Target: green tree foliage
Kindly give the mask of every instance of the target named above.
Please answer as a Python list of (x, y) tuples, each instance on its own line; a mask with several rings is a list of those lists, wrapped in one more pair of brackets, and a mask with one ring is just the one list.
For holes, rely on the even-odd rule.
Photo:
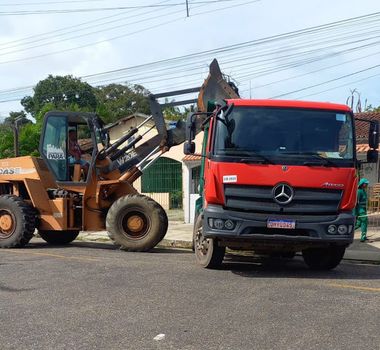
[(20, 125), (26, 124), (31, 122), (27, 117), (26, 113), (23, 111), (16, 112), (12, 111), (8, 114), (10, 115), (4, 120), (4, 124), (10, 125), (14, 125), (17, 119), (17, 124)]
[(49, 75), (46, 79), (42, 80), (35, 86), (33, 96), (27, 96), (22, 99), (21, 103), (25, 110), (34, 117), (36, 116), (46, 104), (52, 104), (55, 109), (68, 110), (68, 107), (75, 105), (86, 110), (95, 111), (97, 106), (97, 102), (93, 87), (77, 78), (70, 76), (55, 76)]
[(171, 120), (175, 121), (182, 120), (186, 120), (188, 113), (194, 110), (194, 106), (187, 107), (181, 108), (174, 106), (169, 106), (171, 107), (166, 107), (163, 111), (164, 118), (167, 120)]
[(31, 155), (32, 156), (39, 156), (39, 144), (41, 132), (41, 124), (39, 123), (35, 124), (32, 123), (25, 125), (21, 128), (19, 136), (19, 151), (21, 156)]
[(127, 116), (137, 112), (149, 114), (150, 110), (148, 98), (149, 91), (139, 85), (132, 85), (132, 86), (120, 84), (110, 84), (108, 85), (102, 86), (95, 89), (95, 93), (98, 103), (97, 113), (99, 114), (106, 123), (110, 123)]
[(378, 107), (373, 107), (372, 105), (368, 105), (365, 110), (365, 112), (380, 112), (380, 106)]
[(11, 128), (7, 125), (3, 123), (1, 124), (0, 125), (0, 140), (1, 138), (0, 147), (0, 158), (7, 158), (12, 157), (14, 156), (13, 141), (13, 133)]
[[(29, 122), (19, 126), (19, 152), (20, 156), (24, 156), (28, 155), (37, 156), (39, 155), (38, 149), (41, 132), (41, 123), (35, 123)], [(14, 157), (14, 133), (12, 127), (4, 123), (0, 125), (0, 137), (1, 141), (0, 146), (0, 158), (5, 158)]]

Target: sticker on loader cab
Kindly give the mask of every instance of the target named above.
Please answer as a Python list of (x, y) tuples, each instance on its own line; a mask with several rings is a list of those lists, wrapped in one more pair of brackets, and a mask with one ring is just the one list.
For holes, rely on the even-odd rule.
[(223, 183), (236, 183), (237, 181), (237, 175), (227, 175), (223, 176)]
[(47, 147), (47, 159), (52, 160), (64, 160), (66, 159), (64, 150), (60, 148), (55, 147), (54, 145), (48, 144)]
[(12, 168), (14, 167), (9, 167), (7, 168), (0, 168), (0, 175), (8, 175), (21, 174), (21, 169), (20, 167)]

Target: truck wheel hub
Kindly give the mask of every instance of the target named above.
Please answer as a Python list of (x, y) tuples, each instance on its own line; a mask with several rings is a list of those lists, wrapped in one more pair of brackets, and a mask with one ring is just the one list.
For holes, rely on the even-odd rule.
[(196, 232), (195, 242), (196, 248), (196, 249), (202, 253), (204, 255), (206, 255), (208, 251), (209, 247), (209, 240), (203, 237), (201, 229)]
[(8, 236), (13, 233), (15, 224), (13, 217), (10, 213), (4, 210), (0, 211), (0, 235), (4, 236)]

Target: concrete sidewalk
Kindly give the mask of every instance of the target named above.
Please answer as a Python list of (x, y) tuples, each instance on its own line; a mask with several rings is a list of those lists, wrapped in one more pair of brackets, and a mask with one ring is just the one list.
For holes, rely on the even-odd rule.
[[(354, 260), (375, 262), (380, 264), (380, 227), (377, 229), (370, 228), (367, 235), (370, 241), (363, 243), (360, 242), (360, 232), (355, 232), (355, 238), (354, 242), (346, 251), (344, 259), (349, 260)], [(170, 221), (168, 231), (163, 241), (158, 245), (160, 246), (178, 248), (185, 248), (190, 249), (192, 245), (192, 236), (193, 224), (187, 224), (177, 221)], [(106, 231), (101, 231), (97, 232), (81, 232), (78, 239), (84, 241), (95, 241), (108, 242), (110, 240)]]

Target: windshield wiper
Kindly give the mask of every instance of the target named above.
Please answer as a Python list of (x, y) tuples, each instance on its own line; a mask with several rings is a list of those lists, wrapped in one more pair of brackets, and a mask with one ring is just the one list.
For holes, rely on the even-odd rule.
[(254, 158), (252, 157), (248, 158), (244, 158), (240, 159), (240, 162), (243, 163), (253, 163), (270, 164), (275, 164), (268, 159), (268, 158), (261, 156), (260, 157), (262, 158)]
[(318, 162), (306, 161), (302, 164), (304, 165), (317, 166), (319, 165), (330, 166), (336, 166), (336, 164), (332, 161), (327, 158), (322, 156), (317, 153), (311, 152), (281, 152), (282, 154), (291, 155), (310, 156), (318, 160), (323, 162)]
[(240, 162), (245, 163), (257, 163), (270, 164), (274, 164), (270, 159), (256, 151), (241, 151), (237, 149), (236, 150), (230, 151), (225, 151), (225, 155), (242, 156), (247, 157), (245, 158), (240, 159)]

